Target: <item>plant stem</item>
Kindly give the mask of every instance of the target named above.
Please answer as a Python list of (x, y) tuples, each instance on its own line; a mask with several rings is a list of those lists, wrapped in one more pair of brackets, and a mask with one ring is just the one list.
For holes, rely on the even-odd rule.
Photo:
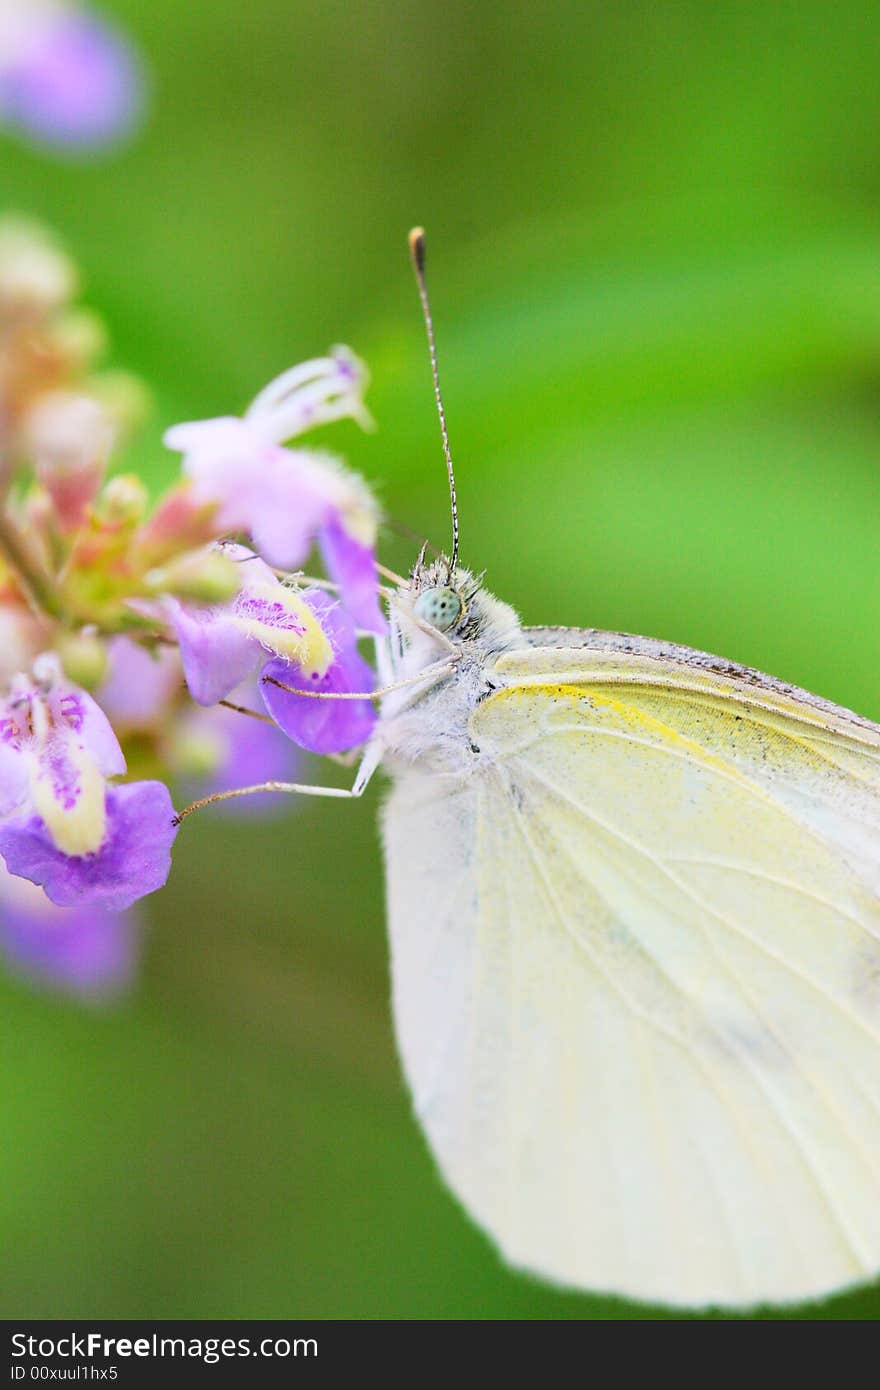
[(0, 551), (9, 566), (13, 570), (15, 578), (28, 604), (38, 618), (61, 616), (50, 582), (30, 556), (14, 524), (0, 512)]

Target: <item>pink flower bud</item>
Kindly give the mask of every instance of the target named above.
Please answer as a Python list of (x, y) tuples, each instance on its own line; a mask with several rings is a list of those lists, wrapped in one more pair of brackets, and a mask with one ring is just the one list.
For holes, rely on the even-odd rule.
[(216, 507), (197, 498), (191, 484), (185, 483), (169, 490), (159, 501), (153, 514), (144, 524), (138, 538), (138, 547), (146, 563), (156, 565), (169, 557), (204, 544), (216, 537), (217, 529), (213, 519)]
[(104, 408), (92, 398), (70, 392), (54, 392), (42, 398), (29, 413), (25, 428), (25, 442), (35, 461), (36, 475), (52, 499), (61, 530), (69, 532), (78, 529), (85, 519), (87, 510), (99, 490), (114, 440), (114, 428)]

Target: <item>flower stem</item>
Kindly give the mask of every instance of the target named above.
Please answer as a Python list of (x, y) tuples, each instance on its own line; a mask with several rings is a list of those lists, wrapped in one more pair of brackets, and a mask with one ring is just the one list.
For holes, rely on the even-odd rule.
[(59, 617), (60, 613), (49, 579), (29, 555), (18, 530), (8, 517), (0, 513), (0, 552), (12, 571), (26, 601), (37, 617), (42, 618), (46, 616)]

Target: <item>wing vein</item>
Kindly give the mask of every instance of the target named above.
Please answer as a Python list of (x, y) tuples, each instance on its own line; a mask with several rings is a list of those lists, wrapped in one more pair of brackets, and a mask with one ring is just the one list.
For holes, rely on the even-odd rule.
[[(748, 1136), (748, 1127), (740, 1110), (729, 1092), (703, 1061), (675, 1031), (667, 1028), (636, 1003), (599, 961), (577, 932), (571, 926), (546, 874), (538, 848), (534, 845), (523, 817), (511, 795), (509, 799), (515, 813), (515, 823), (537, 872), (546, 898), (563, 928), (588, 957), (596, 971), (621, 1000), (628, 1011), (666, 1039), (683, 1054), (684, 1058), (701, 1072), (727, 1112), (737, 1117), (737, 1127), (745, 1149), (760, 1170), (762, 1165)], [(834, 1228), (842, 1238), (842, 1243), (850, 1259), (861, 1269), (863, 1262), (858, 1252), (852, 1248), (850, 1240), (824, 1187), (778, 1112), (774, 1103), (769, 1108), (791, 1144), (793, 1150), (804, 1167), (832, 1217)], [(722, 1051), (736, 1055), (728, 1039), (710, 1025)], [(756, 1076), (753, 1067), (746, 1061), (746, 1069), (763, 1096), (769, 1100), (766, 1088)], [(789, 1222), (793, 1244), (801, 1246), (795, 1231)], [(590, 883), (595, 893), (601, 897), (595, 884)], [(666, 973), (658, 963), (657, 968)]]
[[(577, 810), (585, 818), (644, 857), (700, 908), (716, 918), (722, 925), (794, 974), (840, 1011), (875, 1042), (879, 1041), (864, 1022), (802, 972), (702, 899), (686, 881), (680, 879), (648, 850), (594, 814), (548, 779), (525, 764), (521, 764), (529, 776)], [(751, 1005), (766, 1030), (786, 1053), (809, 1087), (839, 1124), (852, 1149), (872, 1177), (877, 1180), (873, 1163), (828, 1095), (804, 1061), (783, 1039), (744, 984), (739, 974), (720, 954), (703, 925), (700, 932), (717, 964)], [(867, 1253), (863, 1254), (857, 1237), (850, 1231), (816, 1165), (804, 1136), (785, 1115), (773, 1090), (744, 1053), (742, 1059), (770, 1104), (770, 1108), (808, 1169), (853, 1257), (867, 1271), (871, 1266)], [(652, 957), (656, 966), (675, 988), (679, 988), (656, 958)], [(576, 871), (584, 877), (582, 867), (571, 858), (566, 846), (561, 845)], [(714, 1026), (709, 1025), (728, 1051), (731, 1047)]]
[[(771, 805), (788, 820), (813, 839), (818, 839), (816, 833), (793, 810), (750, 779), (723, 764), (719, 759), (706, 753), (669, 726), (654, 721), (663, 732), (674, 737), (678, 743), (684, 744), (687, 750), (666, 746), (662, 750), (663, 755), (691, 764), (711, 766), (713, 774), (751, 795), (766, 805)], [(578, 724), (556, 723), (542, 731), (545, 738), (565, 734), (590, 734), (610, 739), (617, 739), (658, 752), (658, 745), (650, 740), (620, 729), (614, 729), (585, 723)], [(505, 751), (505, 761), (520, 757), (534, 749), (534, 737), (514, 748)], [(639, 714), (632, 706), (620, 706), (632, 714)]]
[[(645, 846), (586, 808), (583, 804), (541, 773), (523, 761), (519, 764), (527, 774), (594, 824), (647, 860), (696, 905), (712, 915), (730, 931), (739, 936), (760, 952), (793, 974), (845, 1017), (849, 1023), (865, 1034), (875, 1044), (880, 1045), (880, 1036), (857, 1014), (841, 1000), (827, 991), (812, 977), (743, 928), (741, 924), (728, 918), (704, 899), (686, 880), (681, 878)], [(853, 918), (873, 940), (877, 936), (858, 918)]]
[(876, 932), (861, 918), (831, 900), (795, 881), (776, 875), (756, 866), (752, 867), (733, 860), (728, 860), (720, 856), (680, 854), (676, 853), (665, 856), (668, 862), (720, 868), (757, 878), (795, 893), (821, 906), (829, 909), (843, 919), (859, 927), (874, 939), (880, 940), (880, 932)]

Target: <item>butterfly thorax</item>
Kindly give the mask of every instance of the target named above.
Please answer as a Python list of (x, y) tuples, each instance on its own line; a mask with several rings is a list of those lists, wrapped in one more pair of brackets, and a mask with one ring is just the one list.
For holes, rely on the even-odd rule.
[[(404, 687), (383, 700), (380, 736), (385, 747), (385, 764), (397, 768), (418, 763), (430, 769), (467, 775), (475, 769), (475, 753), (467, 730), (470, 718), (478, 703), (497, 688), (492, 671), (500, 654), (527, 645), (518, 616), (513, 608), (492, 596), (470, 572), (459, 568), (453, 574), (444, 556), (427, 564), (417, 566), (407, 585), (399, 587), (391, 602), (391, 666), (394, 682), (405, 682), (449, 658), (450, 671), (423, 688)], [(461, 600), (460, 614), (445, 632), (439, 632), (418, 616), (419, 599), (423, 595), (449, 591)]]

